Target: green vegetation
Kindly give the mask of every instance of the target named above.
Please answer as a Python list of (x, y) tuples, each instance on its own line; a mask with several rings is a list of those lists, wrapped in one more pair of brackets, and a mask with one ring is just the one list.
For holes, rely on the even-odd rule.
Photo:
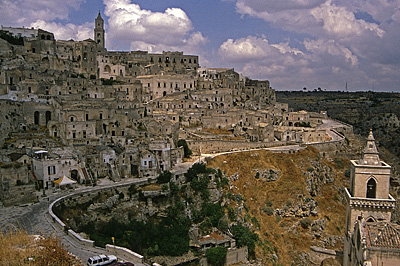
[(274, 209), (271, 207), (264, 207), (263, 210), (266, 214), (270, 216), (274, 214)]
[(249, 255), (253, 257), (255, 256), (255, 245), (256, 243), (259, 239), (258, 235), (245, 226), (239, 224), (239, 225), (232, 226), (231, 231), (235, 240), (236, 240), (238, 248), (239, 247), (247, 246), (248, 247)]
[(101, 81), (102, 81), (102, 85), (109, 85), (120, 84), (124, 83), (124, 82), (111, 79), (106, 79), (102, 78)]
[(89, 223), (80, 227), (79, 229), (89, 234), (91, 239), (95, 241), (95, 245), (103, 247), (107, 244), (111, 244), (111, 237), (115, 237), (115, 244), (126, 247), (137, 252), (151, 256), (161, 255), (174, 256), (179, 256), (187, 252), (189, 248), (189, 240), (188, 233), (190, 222), (188, 219), (181, 216), (179, 209), (173, 209), (176, 207), (170, 207), (167, 218), (163, 219), (159, 222), (145, 222), (133, 220), (128, 223), (123, 223), (114, 218), (107, 222)]
[(183, 146), (184, 150), (184, 157), (187, 158), (191, 156), (192, 154), (192, 152), (187, 143), (185, 139), (180, 139), (177, 144), (178, 148), (179, 147)]
[(160, 174), (159, 175), (157, 178), (157, 183), (162, 184), (164, 184), (170, 182), (170, 181), (172, 177), (172, 173), (168, 171), (165, 171)]
[(210, 220), (211, 224), (213, 227), (217, 227), (220, 220), (224, 215), (224, 209), (218, 204), (205, 203), (202, 208), (202, 215)]
[(210, 248), (206, 250), (206, 253), (207, 263), (213, 266), (221, 266), (225, 265), (226, 259), (227, 249), (224, 247), (216, 247), (214, 248)]
[(15, 37), (6, 32), (2, 31), (0, 31), (0, 38), (5, 40), (9, 43), (13, 45), (19, 45), (23, 46), (24, 45), (24, 41), (22, 37)]
[(205, 164), (203, 163), (194, 163), (191, 168), (189, 168), (187, 173), (185, 173), (185, 176), (190, 183), (190, 187), (194, 190), (195, 193), (200, 193), (202, 198), (203, 202), (207, 202), (209, 198), (209, 192), (207, 188), (210, 181), (210, 179), (209, 175), (216, 172), (215, 170), (211, 168), (207, 168)]
[(312, 222), (309, 218), (305, 217), (307, 218), (302, 218), (304, 219), (300, 220), (300, 225), (303, 227), (301, 228), (307, 229), (311, 226)]
[(209, 168), (208, 169), (204, 163), (196, 163), (192, 165), (185, 174), (185, 176), (188, 182), (190, 182), (195, 178), (196, 178), (201, 174), (208, 174), (213, 172), (216, 170)]
[(340, 160), (341, 159), (337, 157), (334, 159), (336, 164), (338, 168), (342, 169), (344, 166), (343, 162)]

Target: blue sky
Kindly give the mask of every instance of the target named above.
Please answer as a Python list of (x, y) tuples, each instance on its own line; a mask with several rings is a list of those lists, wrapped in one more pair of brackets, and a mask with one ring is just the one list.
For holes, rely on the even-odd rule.
[(310, 90), (320, 87), (327, 90), (345, 90), (346, 83), (349, 91), (362, 90), (391, 91), (400, 92), (400, 0), (208, 0), (102, 0), (0, 0), (0, 24), (7, 26), (40, 28), (54, 32), (56, 39), (68, 39), (81, 40), (93, 37), (94, 19), (100, 11), (106, 25), (106, 46), (108, 50), (147, 50), (154, 53), (165, 51), (182, 51), (186, 54), (199, 54), (200, 65), (204, 67), (233, 67), (237, 72), (254, 79), (268, 79), (275, 90), (302, 90), (304, 86)]

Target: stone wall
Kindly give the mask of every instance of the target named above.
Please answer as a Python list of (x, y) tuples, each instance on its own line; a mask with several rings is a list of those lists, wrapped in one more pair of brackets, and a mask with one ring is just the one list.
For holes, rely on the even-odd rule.
[[(32, 185), (14, 186), (4, 187), (5, 183), (2, 183), (4, 184), (0, 186), (0, 199), (5, 207), (13, 206), (17, 205), (33, 203), (37, 202), (37, 199), (35, 185), (31, 184)], [(4, 189), (8, 189), (7, 188), (9, 189), (5, 191)]]
[[(226, 261), (225, 265), (244, 265), (244, 263), (248, 261), (248, 251), (247, 247), (244, 247), (240, 248), (231, 248), (227, 250)], [(200, 260), (199, 265), (204, 266), (209, 266), (209, 265), (205, 256), (203, 256)]]
[(311, 245), (310, 250), (311, 261), (317, 265), (321, 265), (322, 261), (323, 261), (326, 259), (331, 258), (336, 259), (337, 255), (336, 251), (329, 249), (321, 248), (316, 246), (312, 246)]
[(201, 153), (214, 153), (245, 150), (253, 149), (266, 148), (276, 146), (282, 146), (286, 144), (286, 142), (260, 142), (238, 141), (231, 141), (211, 140), (207, 140), (203, 141), (199, 140), (188, 140), (187, 142), (194, 155), (195, 154), (199, 154), (199, 150), (201, 150)]
[(397, 266), (400, 265), (400, 253), (398, 249), (380, 248), (368, 248), (367, 252), (368, 261), (372, 262), (371, 266), (372, 265)]

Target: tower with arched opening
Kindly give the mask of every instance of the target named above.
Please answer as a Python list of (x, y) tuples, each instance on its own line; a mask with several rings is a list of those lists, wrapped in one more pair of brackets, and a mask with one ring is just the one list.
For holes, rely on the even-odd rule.
[(391, 170), (391, 166), (381, 160), (380, 159), (373, 134), (371, 130), (367, 138), (367, 142), (362, 154), (361, 160), (351, 160), (350, 189), (345, 189), (347, 201), (345, 237), (344, 254), (344, 265), (358, 265), (359, 261), (355, 262), (357, 258), (351, 245), (358, 241), (354, 237), (354, 226), (357, 222), (359, 225), (361, 220), (371, 224), (376, 222), (383, 223), (390, 223), (391, 219), (391, 214), (395, 206), (396, 201), (389, 193)]
[(97, 45), (99, 51), (103, 51), (105, 48), (105, 38), (104, 21), (102, 17), (101, 18), (100, 10), (99, 13), (96, 19), (95, 19), (94, 38), (95, 41)]

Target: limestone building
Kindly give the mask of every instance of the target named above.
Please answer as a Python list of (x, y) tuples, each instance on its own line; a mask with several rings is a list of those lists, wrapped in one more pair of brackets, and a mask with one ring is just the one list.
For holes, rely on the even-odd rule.
[(345, 189), (347, 201), (344, 256), (344, 266), (361, 265), (369, 265), (374, 266), (383, 265), (387, 266), (400, 264), (400, 235), (399, 226), (391, 223), (391, 215), (396, 203), (395, 199), (389, 194), (390, 179), (391, 173), (391, 166), (381, 160), (380, 159), (373, 134), (371, 129), (361, 159), (357, 160), (351, 160), (351, 175), (350, 179), (351, 185), (350, 190)]
[[(114, 180), (136, 177), (155, 176), (164, 171), (172, 170), (175, 164), (183, 161), (183, 148), (178, 146), (179, 139), (223, 141), (221, 146), (224, 151), (237, 148), (238, 141), (225, 146), (227, 140), (239, 140), (246, 148), (250, 142), (252, 147), (264, 147), (277, 140), (276, 127), (291, 126), (281, 138), (283, 144), (288, 141), (307, 142), (325, 140), (325, 132), (308, 130), (307, 139), (304, 132), (297, 132), (305, 122), (310, 122), (311, 127), (316, 125), (306, 111), (300, 114), (288, 113), (288, 105), (276, 103), (275, 93), (268, 80), (252, 80), (241, 75), (232, 68), (214, 68), (200, 67), (198, 55), (187, 55), (177, 51), (164, 51), (158, 54), (145, 51), (107, 51), (104, 21), (100, 13), (95, 19), (93, 38), (80, 41), (55, 39), (53, 33), (38, 29), (2, 27), (0, 39), (0, 108), (4, 116), (0, 118), (0, 146), (15, 136), (23, 136), (8, 147), (40, 147), (44, 150), (69, 147), (79, 153), (81, 166), (75, 168), (59, 160), (33, 160), (37, 169), (46, 169), (35, 172), (40, 187), (48, 187), (61, 170), (67, 175), (73, 172), (78, 181), (88, 183), (83, 170), (87, 171), (93, 182), (98, 178), (108, 177)], [(47, 166), (54, 166), (55, 172), (49, 176)]]

